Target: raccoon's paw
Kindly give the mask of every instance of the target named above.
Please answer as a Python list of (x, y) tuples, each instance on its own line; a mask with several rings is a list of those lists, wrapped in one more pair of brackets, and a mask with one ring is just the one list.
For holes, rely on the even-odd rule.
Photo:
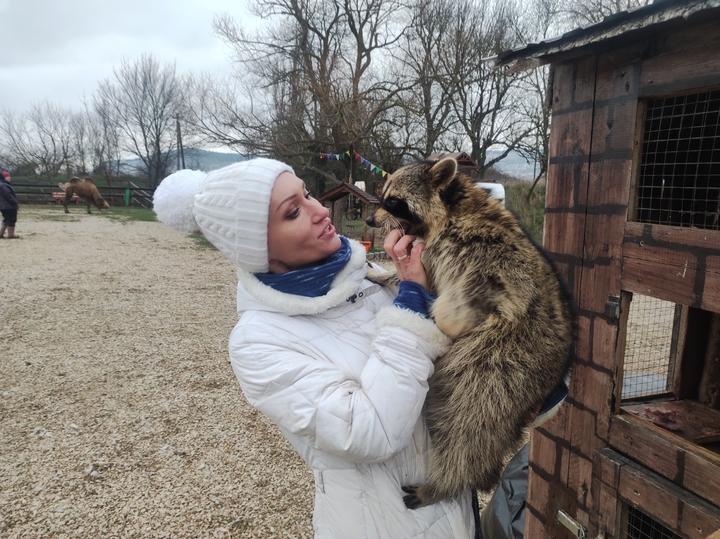
[(413, 485), (400, 487), (406, 494), (403, 498), (405, 505), (408, 509), (417, 509), (435, 503), (440, 500), (440, 498), (436, 498), (431, 495), (427, 484), (422, 485)]
[(403, 502), (408, 509), (417, 509), (425, 505), (420, 498), (417, 491), (418, 486), (403, 486), (402, 489), (406, 494), (403, 498)]
[(366, 278), (371, 281), (384, 287), (392, 287), (397, 288), (400, 282), (398, 277), (397, 272), (393, 271), (389, 272), (380, 272), (373, 268), (368, 268)]

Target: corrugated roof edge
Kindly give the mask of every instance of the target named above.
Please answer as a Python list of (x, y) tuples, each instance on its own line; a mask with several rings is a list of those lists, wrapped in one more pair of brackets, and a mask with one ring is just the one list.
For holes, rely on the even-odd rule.
[(701, 11), (720, 7), (720, 0), (656, 0), (653, 4), (613, 14), (594, 24), (574, 29), (559, 36), (502, 52), (496, 56), (488, 59), (494, 61), (497, 67), (515, 64), (513, 70), (529, 69), (548, 62), (545, 57), (604, 41), (635, 31), (647, 28), (651, 26), (679, 19), (685, 19)]

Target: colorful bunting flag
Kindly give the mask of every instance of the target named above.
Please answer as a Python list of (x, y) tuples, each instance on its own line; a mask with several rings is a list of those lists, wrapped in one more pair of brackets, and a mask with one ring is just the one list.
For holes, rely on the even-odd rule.
[[(373, 164), (360, 155), (356, 152), (353, 152), (352, 157), (360, 162), (364, 166), (369, 169), (375, 174), (380, 174), (384, 178), (390, 173)], [(340, 154), (320, 153), (320, 159), (335, 160), (339, 160), (343, 159), (347, 157), (351, 157), (351, 153), (349, 150), (345, 152)]]

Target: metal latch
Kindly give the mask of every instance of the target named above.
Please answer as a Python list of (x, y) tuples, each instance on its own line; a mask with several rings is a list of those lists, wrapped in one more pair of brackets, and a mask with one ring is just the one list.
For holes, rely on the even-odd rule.
[(607, 300), (605, 304), (605, 315), (614, 320), (619, 319), (620, 315), (620, 296), (609, 295)]
[(586, 531), (584, 527), (574, 519), (569, 516), (566, 512), (562, 510), (558, 510), (557, 515), (557, 521), (569, 530), (570, 530), (573, 535), (579, 539), (586, 539)]

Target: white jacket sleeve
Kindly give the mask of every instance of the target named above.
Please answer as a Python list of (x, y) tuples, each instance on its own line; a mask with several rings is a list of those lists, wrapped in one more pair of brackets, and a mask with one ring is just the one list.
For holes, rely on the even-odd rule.
[(237, 325), (230, 338), (230, 356), (233, 367), (248, 401), (285, 430), (304, 438), (313, 448), (357, 462), (375, 462), (385, 460), (411, 443), (413, 430), (421, 412), (428, 387), (427, 381), (433, 370), (433, 362), (444, 350), (446, 343), (433, 323), (407, 311), (390, 307), (394, 313), (391, 320), (381, 327), (371, 346), (370, 355), (358, 381), (348, 376), (335, 363), (307, 354), (307, 343), (289, 344), (278, 328), (245, 320)]

